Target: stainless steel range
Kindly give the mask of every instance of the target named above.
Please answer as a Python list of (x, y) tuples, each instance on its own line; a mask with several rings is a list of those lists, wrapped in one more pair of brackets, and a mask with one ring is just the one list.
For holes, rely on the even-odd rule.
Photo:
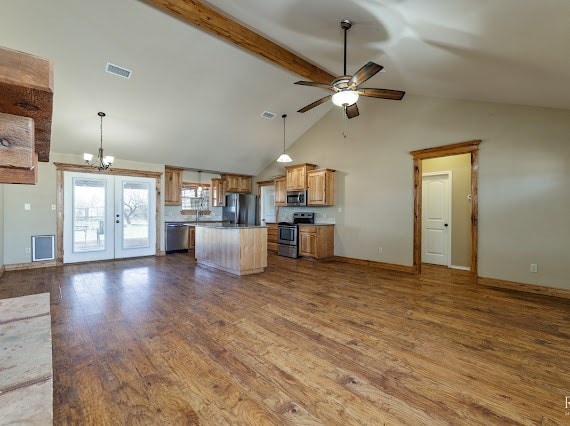
[(278, 255), (294, 258), (298, 258), (298, 248), (299, 244), (298, 233), (298, 224), (314, 224), (314, 212), (297, 212), (293, 214), (293, 222), (280, 222), (278, 225)]

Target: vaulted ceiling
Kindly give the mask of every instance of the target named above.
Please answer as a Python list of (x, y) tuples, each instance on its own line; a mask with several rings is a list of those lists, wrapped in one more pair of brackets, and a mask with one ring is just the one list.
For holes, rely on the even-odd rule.
[[(99, 110), (107, 113), (104, 123), (104, 146), (106, 154), (129, 160), (255, 174), (279, 155), (283, 141), (282, 113), (287, 113), (287, 146), (293, 142), (333, 107), (328, 103), (301, 115), (294, 111), (328, 93), (323, 90), (292, 85), (302, 77), (186, 23), (140, 0), (2, 0), (0, 19), (0, 43), (4, 46), (55, 60), (55, 88), (51, 151), (79, 154), (96, 150), (99, 138)], [(334, 75), (342, 75), (342, 32), (338, 23), (345, 17), (355, 22), (348, 39), (348, 73), (352, 73), (370, 59), (384, 66), (386, 70), (372, 78), (365, 86), (405, 90), (408, 94), (425, 95), (570, 109), (570, 56), (568, 52), (570, 3), (564, 0), (514, 0), (492, 1), (470, 0), (315, 0), (309, 1), (211, 0), (209, 5)], [(134, 71), (129, 81), (103, 72), (108, 61)], [(274, 121), (259, 117), (264, 110), (278, 114)], [(385, 100), (366, 100), (370, 102), (394, 102)], [(358, 126), (359, 116), (350, 122)]]

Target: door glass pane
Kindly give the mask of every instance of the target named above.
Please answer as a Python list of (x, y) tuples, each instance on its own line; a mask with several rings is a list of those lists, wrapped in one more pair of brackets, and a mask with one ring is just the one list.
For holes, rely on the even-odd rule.
[(150, 185), (146, 182), (132, 182), (124, 181), (122, 189), (123, 211), (123, 239), (122, 246), (124, 249), (149, 247), (150, 243), (150, 235), (149, 216), (150, 218), (149, 203)]
[(73, 252), (84, 252), (105, 250), (105, 219), (106, 181), (89, 178), (73, 178)]

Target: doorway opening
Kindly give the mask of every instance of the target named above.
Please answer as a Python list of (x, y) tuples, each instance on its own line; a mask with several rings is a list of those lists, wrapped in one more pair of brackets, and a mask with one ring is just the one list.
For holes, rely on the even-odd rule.
[[(453, 265), (453, 254), (451, 250), (453, 247), (451, 225), (453, 217), (452, 210), (445, 218), (445, 200), (443, 194), (446, 185), (441, 173), (431, 175), (436, 177), (431, 179), (435, 184), (430, 188), (425, 186), (423, 161), (467, 154), (469, 157), (470, 193), (465, 195), (464, 202), (468, 200), (468, 212), (470, 219), (468, 234), (469, 238), (469, 249), (468, 258), (460, 263), (466, 263), (470, 272), (472, 282), (477, 282), (478, 216), (478, 149), (480, 141), (476, 140), (456, 144), (420, 150), (412, 152), (414, 168), (414, 231), (413, 254), (413, 271), (420, 274), (422, 261), (432, 263), (438, 257), (430, 257), (427, 253), (432, 253), (439, 256), (440, 264)], [(456, 245), (465, 244), (466, 237), (457, 239)], [(423, 191), (434, 189), (433, 194), (427, 192), (427, 200), (424, 200)], [(433, 164), (426, 163), (427, 169), (435, 174), (436, 170), (430, 170)], [(425, 212), (429, 207), (430, 201), (432, 205), (432, 211)], [(439, 219), (437, 221), (426, 223), (433, 218)], [(449, 198), (451, 207), (452, 191)], [(431, 226), (430, 231), (427, 226)]]

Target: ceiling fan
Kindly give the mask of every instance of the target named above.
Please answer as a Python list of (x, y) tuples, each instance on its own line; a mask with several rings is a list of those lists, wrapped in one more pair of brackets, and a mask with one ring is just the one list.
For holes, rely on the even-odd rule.
[(369, 62), (362, 67), (352, 76), (346, 75), (347, 71), (347, 31), (353, 26), (350, 21), (345, 19), (341, 21), (340, 25), (344, 32), (344, 75), (337, 78), (330, 83), (326, 83), (307, 81), (298, 81), (294, 84), (309, 86), (318, 87), (330, 90), (334, 92), (332, 95), (328, 95), (298, 110), (298, 112), (303, 113), (326, 102), (331, 98), (335, 105), (343, 107), (348, 118), (353, 118), (359, 115), (358, 105), (355, 104), (360, 96), (396, 100), (401, 100), (406, 92), (396, 90), (372, 88), (360, 88), (359, 86), (383, 69), (383, 67), (373, 62)]

